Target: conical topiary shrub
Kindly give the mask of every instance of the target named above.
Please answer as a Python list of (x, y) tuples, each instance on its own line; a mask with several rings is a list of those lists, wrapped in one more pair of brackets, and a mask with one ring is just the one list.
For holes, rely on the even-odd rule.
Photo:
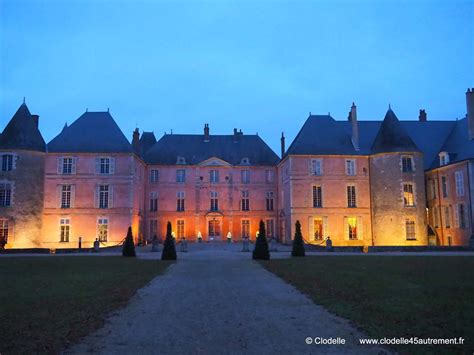
[(167, 230), (162, 253), (161, 260), (176, 260), (177, 258), (175, 243), (172, 235), (172, 231), (171, 222), (167, 222)]
[(301, 231), (301, 226), (299, 221), (297, 221), (295, 225), (295, 234), (293, 242), (292, 255), (294, 257), (306, 256), (305, 255), (305, 251), (303, 239)]
[(129, 257), (136, 257), (135, 248), (131, 227), (129, 227), (128, 230), (127, 235), (123, 244), (122, 256)]
[(256, 240), (255, 247), (252, 254), (253, 259), (268, 260), (270, 259), (270, 256), (268, 244), (266, 236), (265, 224), (261, 219), (259, 226), (259, 231), (258, 236)]

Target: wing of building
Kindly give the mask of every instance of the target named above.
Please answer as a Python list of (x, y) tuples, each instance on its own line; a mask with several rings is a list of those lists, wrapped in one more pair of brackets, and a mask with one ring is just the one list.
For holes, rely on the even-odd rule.
[(193, 240), (238, 240), (256, 237), (260, 220), (265, 222), (268, 237), (290, 242), (295, 232), (296, 220), (301, 223), (304, 238), (308, 243), (323, 244), (329, 237), (335, 246), (387, 246), (468, 245), (472, 234), (473, 211), (471, 203), (474, 192), (474, 88), (466, 92), (467, 116), (459, 120), (429, 120), (422, 109), (417, 120), (400, 120), (391, 108), (378, 120), (362, 120), (357, 118), (357, 108), (353, 103), (347, 120), (336, 120), (329, 115), (310, 115), (287, 150), (282, 135), (282, 158), (278, 157), (258, 135), (248, 135), (236, 129), (230, 134), (211, 134), (208, 123), (201, 134), (165, 134), (157, 140), (153, 132), (134, 131), (130, 143), (109, 112), (85, 112), (70, 125), (65, 125), (60, 133), (46, 145), (38, 128), (39, 117), (32, 114), (23, 103), (0, 135), (2, 166), (0, 174), (0, 248), (63, 248), (90, 247), (96, 239), (104, 246), (120, 245), (130, 225), (137, 243), (163, 237), (169, 221), (175, 237)]

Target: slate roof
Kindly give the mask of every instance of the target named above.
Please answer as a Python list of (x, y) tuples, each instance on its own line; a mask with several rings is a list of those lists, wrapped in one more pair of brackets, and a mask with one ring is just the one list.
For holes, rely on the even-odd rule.
[(372, 145), (371, 152), (372, 154), (396, 152), (419, 152), (419, 149), (405, 130), (400, 123), (394, 112), (389, 108), (376, 136), (376, 137)]
[(86, 112), (70, 125), (65, 125), (61, 133), (49, 142), (47, 146), (49, 152), (74, 153), (133, 153), (133, 148), (109, 112)]
[(145, 154), (157, 141), (153, 132), (143, 132), (141, 136), (139, 141), (140, 145), (140, 155), (142, 158)]
[(195, 165), (215, 156), (216, 157), (227, 162), (232, 165), (240, 165), (243, 158), (248, 158), (250, 165), (270, 166), (278, 164), (280, 159), (266, 143), (257, 135), (245, 135), (241, 134), (236, 137), (233, 135), (211, 135), (208, 142), (204, 142), (204, 135), (172, 134), (165, 134), (145, 155), (145, 161), (150, 164), (176, 165), (179, 157), (184, 157), (186, 164)]
[(0, 149), (27, 150), (39, 151), (44, 152), (46, 149), (46, 144), (34, 120), (32, 119), (31, 114), (26, 104), (23, 103), (6, 126), (0, 137)]
[[(350, 121), (337, 121), (329, 115), (310, 115), (284, 156), (291, 155), (367, 155), (372, 154), (372, 147), (382, 125), (382, 121), (359, 120), (359, 151), (355, 150), (351, 142), (352, 126)], [(450, 152), (451, 162), (474, 158), (474, 141), (469, 141), (467, 131), (467, 118), (458, 121), (450, 120), (420, 122), (419, 120), (407, 121), (399, 121), (400, 126), (408, 135), (417, 148), (424, 153), (424, 165), (425, 171), (439, 166), (438, 154), (442, 151)]]

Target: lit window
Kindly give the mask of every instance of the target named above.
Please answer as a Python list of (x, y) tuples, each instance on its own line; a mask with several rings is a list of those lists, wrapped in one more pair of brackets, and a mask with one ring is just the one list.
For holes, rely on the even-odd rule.
[(8, 220), (4, 219), (0, 219), (0, 249), (3, 249), (6, 244), (8, 243), (9, 229), (9, 224)]
[(354, 159), (348, 159), (350, 160), (346, 160), (345, 165), (346, 163), (346, 175), (350, 175), (351, 176), (356, 175), (356, 163)]
[(210, 182), (213, 183), (218, 183), (219, 181), (219, 171), (217, 170), (210, 170)]
[(13, 155), (11, 154), (5, 154), (3, 155), (2, 156), (2, 171), (9, 171), (13, 170)]
[(321, 186), (313, 186), (313, 192), (312, 190), (313, 196), (313, 207), (316, 208), (321, 208), (322, 206), (322, 190)]
[(70, 234), (70, 219), (68, 218), (61, 218), (60, 221), (60, 242), (69, 242)]
[(413, 157), (409, 156), (403, 156), (401, 157), (402, 163), (402, 172), (412, 172), (414, 171), (413, 166)]
[(98, 238), (100, 242), (107, 242), (108, 236), (108, 219), (106, 218), (99, 218), (98, 221)]
[(242, 170), (241, 173), (241, 180), (243, 184), (251, 183), (250, 182), (250, 171), (248, 170)]
[(355, 217), (349, 217), (348, 219), (347, 217), (348, 238), (351, 240), (357, 240), (358, 238), (357, 222), (357, 218)]
[(157, 169), (151, 169), (150, 172), (150, 182), (158, 182), (159, 180), (159, 170)]
[(324, 233), (323, 220), (322, 218), (314, 218), (313, 223), (313, 239), (316, 240), (322, 240), (323, 238)]
[(411, 207), (415, 206), (414, 199), (414, 193), (413, 184), (403, 184), (403, 194), (404, 206), (409, 207)]
[(464, 179), (463, 172), (461, 171), (457, 171), (455, 172), (456, 190), (456, 195), (459, 196), (464, 196)]
[(0, 183), (0, 207), (7, 207), (11, 206), (12, 189), (10, 183)]
[(185, 236), (185, 221), (182, 219), (178, 220), (177, 221), (177, 238), (180, 239), (184, 238)]
[(151, 192), (150, 195), (150, 212), (156, 212), (158, 208), (158, 193), (156, 192)]
[(176, 170), (176, 182), (180, 183), (184, 183), (185, 181), (185, 170), (183, 169), (180, 169)]
[(405, 222), (406, 235), (406, 239), (409, 240), (416, 240), (416, 236), (415, 221), (410, 219), (407, 219)]
[(355, 208), (356, 206), (356, 187), (353, 185), (348, 185), (347, 188), (347, 204), (349, 208)]
[(269, 211), (273, 211), (274, 209), (274, 192), (267, 192), (266, 197), (266, 210)]
[(242, 191), (241, 208), (242, 211), (249, 211), (249, 191)]
[(185, 211), (185, 195), (184, 191), (181, 191), (177, 192), (177, 210), (178, 212), (182, 212)]
[(314, 159), (312, 160), (311, 161), (311, 174), (319, 176), (322, 175), (322, 160), (320, 159)]

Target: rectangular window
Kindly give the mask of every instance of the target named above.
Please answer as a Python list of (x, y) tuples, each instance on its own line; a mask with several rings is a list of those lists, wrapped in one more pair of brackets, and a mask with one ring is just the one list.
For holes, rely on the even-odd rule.
[(250, 238), (250, 220), (246, 219), (245, 219), (241, 221), (241, 234), (242, 238)]
[(324, 232), (323, 219), (321, 218), (314, 218), (313, 223), (313, 239), (316, 240), (322, 240), (323, 238)]
[(150, 172), (150, 182), (155, 183), (153, 182), (158, 182), (159, 180), (159, 170), (157, 169), (151, 169)]
[(442, 193), (444, 198), (448, 197), (448, 185), (447, 178), (446, 176), (442, 176), (441, 180), (442, 182)]
[(71, 199), (72, 189), (71, 185), (62, 185), (61, 188), (61, 208), (70, 208), (71, 206)]
[(13, 170), (13, 155), (11, 154), (5, 154), (3, 155), (2, 156), (2, 171), (9, 171)]
[(431, 198), (434, 199), (438, 198), (437, 197), (436, 188), (437, 180), (433, 179), (432, 179), (430, 180), (429, 181), (429, 186), (431, 194)]
[(100, 185), (99, 188), (99, 208), (104, 208), (104, 209), (109, 207), (109, 185)]
[(352, 176), (356, 175), (356, 163), (354, 159), (349, 159), (345, 161), (346, 167), (346, 175), (348, 175)]
[(273, 211), (274, 209), (274, 192), (267, 192), (266, 197), (266, 210), (269, 211)]
[(185, 211), (185, 195), (184, 191), (181, 191), (177, 192), (177, 210), (178, 212), (182, 212)]
[(68, 218), (63, 218), (61, 219), (60, 220), (60, 242), (69, 242), (70, 234), (70, 219)]
[(311, 160), (311, 174), (314, 175), (318, 176), (322, 175), (323, 171), (322, 166), (322, 160), (320, 159), (315, 159)]
[(1, 183), (0, 186), (0, 207), (9, 207), (11, 204), (11, 193), (12, 195), (11, 184), (9, 183)]
[(176, 182), (180, 183), (184, 183), (185, 181), (186, 176), (185, 175), (185, 170), (183, 169), (180, 169), (176, 170)]
[(98, 221), (98, 238), (100, 242), (107, 242), (108, 236), (108, 219), (106, 218), (99, 218)]
[(356, 206), (356, 188), (354, 185), (351, 185), (347, 186), (347, 203), (349, 208), (355, 208)]
[(150, 212), (156, 212), (158, 209), (158, 193), (156, 192), (151, 192), (150, 195)]
[(416, 236), (415, 221), (411, 219), (406, 219), (405, 225), (406, 233), (406, 240), (416, 240)]
[(177, 238), (180, 239), (184, 238), (185, 236), (185, 221), (182, 219), (178, 220), (177, 221)]
[(413, 184), (403, 184), (403, 194), (404, 206), (407, 207), (411, 207), (415, 206), (414, 199), (414, 193)]
[(401, 157), (402, 163), (402, 172), (409, 173), (414, 171), (413, 166), (413, 157), (409, 156), (403, 156)]
[(219, 181), (219, 171), (217, 170), (210, 170), (210, 182), (213, 183), (218, 183)]
[(110, 169), (110, 158), (106, 157), (101, 157), (100, 159), (99, 157), (100, 165), (100, 174), (110, 174), (111, 170)]
[(247, 184), (250, 183), (250, 171), (248, 170), (242, 170), (241, 173), (241, 181), (243, 184)]
[(450, 207), (451, 206), (445, 206), (444, 208), (445, 218), (445, 222), (446, 228), (450, 228), (451, 224)]
[(0, 248), (3, 248), (8, 242), (9, 231), (9, 227), (8, 220), (4, 219), (0, 219)]
[(73, 158), (71, 157), (63, 157), (62, 160), (62, 174), (67, 175), (72, 174), (73, 170)]
[(219, 210), (218, 201), (218, 193), (215, 191), (211, 191), (210, 196), (211, 196), (210, 203), (210, 210), (213, 211), (217, 211)]
[(440, 218), (438, 211), (438, 209), (437, 207), (433, 207), (433, 216), (434, 224), (435, 228), (438, 228), (440, 224), (439, 222)]
[(266, 234), (267, 238), (273, 238), (275, 237), (274, 232), (274, 220), (272, 219), (268, 219), (265, 221), (266, 229)]
[(265, 171), (266, 183), (273, 183), (275, 179), (275, 174), (273, 170), (267, 170)]
[(241, 196), (242, 194), (241, 205), (241, 210), (244, 211), (249, 211), (249, 191), (242, 191)]
[(357, 228), (358, 222), (356, 217), (351, 217), (347, 218), (348, 238), (351, 240), (357, 240), (358, 238), (358, 232)]
[(321, 208), (322, 206), (322, 190), (321, 186), (313, 186), (313, 192), (312, 190), (313, 196), (313, 207), (316, 208)]
[(464, 228), (463, 229), (467, 227), (467, 222), (465, 210), (465, 205), (464, 204), (460, 204), (458, 205), (459, 213), (459, 224), (460, 228)]
[(456, 195), (459, 196), (464, 196), (464, 179), (463, 172), (461, 171), (457, 171), (455, 172), (456, 190)]
[(154, 238), (155, 237), (157, 237), (158, 229), (158, 224), (156, 219), (151, 219), (149, 223), (149, 237), (152, 241)]

